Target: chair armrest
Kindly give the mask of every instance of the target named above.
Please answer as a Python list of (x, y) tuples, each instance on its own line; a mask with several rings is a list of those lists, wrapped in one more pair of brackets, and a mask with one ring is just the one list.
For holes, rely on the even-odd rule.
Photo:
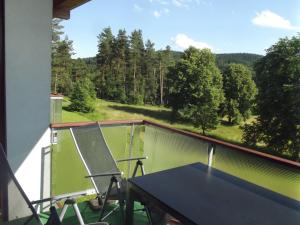
[(123, 159), (116, 160), (117, 163), (121, 162), (130, 161), (135, 161), (147, 159), (149, 158), (146, 156), (144, 157), (135, 157), (131, 158)]
[(53, 198), (51, 197), (49, 198), (48, 198), (37, 200), (31, 201), (32, 206), (33, 205), (42, 203), (47, 202), (49, 202), (53, 200)]
[(111, 176), (121, 175), (124, 173), (120, 172), (113, 172), (109, 173), (106, 173), (94, 174), (86, 176), (84, 177), (87, 178), (92, 178), (96, 177)]
[(66, 194), (59, 195), (43, 199), (32, 201), (31, 200), (31, 204), (38, 204), (46, 202), (55, 201), (59, 201), (64, 199), (80, 197), (81, 196), (85, 196), (89, 194), (88, 191), (90, 190), (86, 190), (86, 191), (75, 192)]

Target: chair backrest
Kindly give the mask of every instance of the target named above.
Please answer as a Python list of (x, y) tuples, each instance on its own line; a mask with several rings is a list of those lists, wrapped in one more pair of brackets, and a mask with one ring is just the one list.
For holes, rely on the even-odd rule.
[[(100, 174), (107, 173), (118, 173), (120, 172), (108, 146), (102, 132), (100, 125), (97, 123), (91, 125), (78, 127), (74, 127), (70, 129), (78, 152), (86, 168), (88, 175)], [(104, 194), (107, 190), (110, 183), (111, 176), (100, 176), (96, 177), (91, 177), (92, 181), (98, 194)]]
[(4, 149), (1, 143), (0, 144), (0, 181), (6, 183), (12, 189), (16, 192), (18, 192), (19, 193), (14, 193), (13, 198), (17, 198), (15, 200), (19, 202), (12, 202), (12, 204), (20, 205), (19, 199), (20, 198), (16, 196), (21, 196), (27, 205), (30, 210), (32, 214), (29, 219), (34, 218), (37, 222), (37, 223), (42, 225), (42, 223), (35, 209), (26, 195), (24, 191), (15, 176), (7, 160), (6, 153), (5, 155)]

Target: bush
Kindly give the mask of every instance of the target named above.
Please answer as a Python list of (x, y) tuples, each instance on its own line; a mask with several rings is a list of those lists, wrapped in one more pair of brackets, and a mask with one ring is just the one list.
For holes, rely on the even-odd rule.
[(95, 111), (95, 107), (96, 93), (94, 89), (94, 86), (90, 80), (86, 78), (87, 79), (80, 80), (75, 83), (70, 97), (71, 103), (69, 107), (69, 111), (74, 111), (86, 113)]

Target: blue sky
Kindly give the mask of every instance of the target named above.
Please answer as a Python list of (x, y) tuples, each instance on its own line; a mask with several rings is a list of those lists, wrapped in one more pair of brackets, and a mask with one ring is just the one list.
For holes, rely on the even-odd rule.
[(200, 48), (206, 47), (211, 48), (213, 52), (219, 53), (247, 52), (251, 53), (264, 54), (266, 49), (276, 42), (281, 37), (290, 37), (300, 32), (300, 0), (294, 0), (177, 0), (92, 0), (71, 12), (71, 19), (63, 22), (65, 32), (73, 42), (73, 46), (76, 54), (74, 58), (95, 56), (97, 49), (97, 35), (101, 32), (103, 28), (110, 26), (115, 35), (119, 29), (126, 29), (129, 35), (134, 29), (142, 29), (144, 40), (149, 39), (155, 43), (155, 49), (164, 49), (166, 45), (170, 45), (172, 49), (182, 51), (191, 45)]

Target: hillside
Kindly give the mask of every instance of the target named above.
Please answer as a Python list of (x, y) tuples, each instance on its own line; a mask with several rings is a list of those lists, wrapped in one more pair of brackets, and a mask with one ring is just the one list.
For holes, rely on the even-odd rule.
[[(229, 64), (230, 63), (238, 63), (243, 64), (251, 68), (252, 69), (255, 62), (263, 56), (259, 55), (250, 53), (227, 53), (225, 54), (216, 54), (216, 61), (218, 66), (220, 70), (223, 70), (225, 66)], [(96, 68), (96, 57), (90, 57), (88, 58), (83, 58), (83, 59), (87, 64), (91, 68)], [(172, 53), (172, 58), (173, 58), (175, 62), (179, 60), (180, 60), (181, 56), (182, 56), (183, 52), (177, 51), (171, 51)]]
[(254, 54), (248, 53), (229, 53), (227, 54), (216, 54), (216, 59), (218, 67), (222, 70), (229, 64), (232, 63), (238, 63), (243, 64), (251, 68), (253, 68), (254, 63), (263, 56), (261, 55)]

